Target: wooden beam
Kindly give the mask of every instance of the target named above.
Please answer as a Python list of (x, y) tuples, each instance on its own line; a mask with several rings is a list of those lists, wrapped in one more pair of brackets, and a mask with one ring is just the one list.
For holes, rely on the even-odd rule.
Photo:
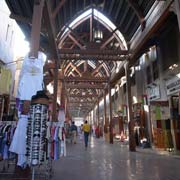
[(70, 100), (69, 103), (76, 103), (80, 104), (84, 104), (88, 103), (86, 104), (91, 103), (89, 104), (93, 103), (93, 104), (97, 102), (97, 100), (93, 100), (89, 101), (88, 100), (80, 101), (81, 100), (77, 101), (74, 101)]
[(119, 1), (118, 7), (115, 14), (114, 20), (116, 21), (117, 18), (119, 14), (119, 12), (121, 8), (123, 1)]
[(45, 3), (45, 5), (43, 13), (44, 20), (48, 33), (49, 40), (51, 49), (51, 55), (55, 56), (50, 58), (57, 60), (59, 60), (60, 59), (57, 46), (56, 39), (55, 29), (52, 17), (51, 8), (50, 4), (49, 4), (50, 2), (46, 0)]
[(55, 61), (54, 78), (54, 88), (53, 105), (53, 110), (52, 115), (53, 121), (57, 121), (57, 100), (58, 82), (58, 70), (60, 62), (58, 51), (57, 45), (56, 43), (55, 28), (53, 22), (51, 9), (50, 2), (46, 0), (45, 3), (45, 5), (43, 13), (45, 20), (46, 28), (47, 26), (49, 40), (52, 48), (52, 56)]
[(67, 96), (75, 98), (82, 98), (80, 99), (86, 98), (84, 99), (91, 98), (98, 98), (98, 95), (97, 94), (89, 95), (76, 95), (70, 94)]
[(100, 49), (106, 48), (104, 47), (114, 39), (114, 35), (110, 36), (101, 46)]
[(90, 77), (92, 76), (86, 77), (82, 77), (84, 76), (80, 77), (64, 77), (64, 81), (67, 82), (98, 82), (99, 84), (99, 82), (103, 83), (107, 83), (109, 79), (110, 78), (104, 77), (92, 77), (94, 76)]
[(108, 12), (108, 14), (111, 14), (115, 0), (111, 0), (110, 6)]
[(70, 34), (68, 35), (71, 40), (81, 49), (85, 49), (74, 37)]
[(110, 55), (112, 56), (102, 55), (79, 55), (73, 54), (75, 55), (60, 55), (60, 58), (63, 60), (69, 60), (67, 61), (72, 60), (87, 60), (102, 61), (123, 61), (127, 59), (129, 57), (127, 56), (116, 56)]
[(55, 18), (58, 13), (67, 0), (60, 0), (59, 4), (57, 5), (55, 9), (52, 13), (52, 18)]
[(25, 17), (11, 13), (9, 17), (12, 19), (13, 19), (17, 21), (29, 24), (32, 24), (32, 19), (30, 18)]
[(82, 83), (84, 84), (68, 84), (67, 83), (66, 88), (75, 89), (104, 89), (105, 86), (103, 85), (94, 85), (86, 83)]
[[(105, 90), (103, 96), (104, 94), (104, 118), (105, 128), (106, 126), (106, 129), (109, 124), (107, 118), (107, 114), (106, 101), (106, 93)], [(106, 131), (106, 133), (107, 133), (107, 132)]]
[(110, 144), (113, 144), (113, 128), (112, 113), (112, 99), (111, 92), (111, 88), (110, 83), (108, 88), (109, 94), (109, 136)]
[(77, 50), (65, 49), (61, 49), (59, 50), (61, 54), (66, 54), (64, 55), (68, 54), (66, 55), (71, 54), (86, 55), (114, 55), (112, 56), (119, 55), (128, 55), (129, 53), (129, 51), (127, 50), (107, 50), (91, 49)]
[[(174, 1), (172, 0), (165, 0), (167, 1), (160, 5), (160, 7), (156, 5), (157, 7), (157, 9), (155, 9), (155, 12), (158, 12), (154, 14), (154, 10), (152, 13), (150, 19), (151, 17), (151, 21), (143, 32), (141, 32), (139, 31), (133, 39), (132, 37), (131, 43), (130, 41), (131, 47), (130, 48), (132, 52), (133, 52), (131, 56), (130, 55), (131, 60), (130, 64), (133, 65), (136, 59), (136, 55), (137, 57), (138, 53), (145, 43), (158, 29), (162, 24), (165, 20), (169, 14), (170, 13), (169, 9)], [(159, 8), (161, 9), (158, 9)]]
[(145, 26), (146, 22), (145, 24), (145, 19), (142, 11), (138, 5), (138, 3), (133, 0), (127, 0), (128, 3), (132, 9), (133, 9), (139, 20), (140, 21), (142, 30), (144, 30)]
[(99, 70), (102, 66), (104, 62), (102, 62), (98, 64), (91, 74), (92, 74), (93, 77)]
[(134, 132), (134, 123), (133, 119), (132, 104), (131, 86), (130, 71), (129, 62), (128, 62), (124, 65), (126, 77), (126, 94), (127, 108), (128, 112), (127, 113), (127, 117), (129, 124), (128, 123), (129, 127), (129, 150), (132, 151), (136, 151), (136, 146)]
[(92, 42), (93, 38), (93, 14), (90, 18), (90, 42)]
[(31, 36), (30, 45), (30, 50), (29, 57), (34, 58), (38, 58), (39, 45), (40, 41), (41, 22), (43, 10), (44, 4), (44, 0), (41, 0), (39, 4), (38, 4), (34, 1), (33, 13), (32, 24)]
[(87, 48), (87, 45), (85, 41), (75, 32), (72, 28), (66, 25), (64, 26), (69, 29), (71, 33), (71, 35), (72, 33), (74, 37), (82, 44), (83, 44), (84, 49), (86, 46)]

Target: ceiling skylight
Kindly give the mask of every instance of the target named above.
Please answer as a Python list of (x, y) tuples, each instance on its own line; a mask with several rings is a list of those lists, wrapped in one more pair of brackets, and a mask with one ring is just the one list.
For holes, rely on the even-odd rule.
[(127, 44), (122, 34), (117, 28), (107, 17), (97, 10), (91, 8), (84, 12), (71, 22), (66, 28), (65, 27), (62, 29), (65, 29), (64, 31), (60, 38), (60, 46), (66, 38), (70, 32), (69, 28), (74, 29), (80, 24), (82, 23), (94, 15), (94, 19), (95, 19), (101, 23), (104, 26), (111, 32), (115, 30), (114, 34), (116, 38), (119, 42), (121, 47), (121, 49), (127, 50)]

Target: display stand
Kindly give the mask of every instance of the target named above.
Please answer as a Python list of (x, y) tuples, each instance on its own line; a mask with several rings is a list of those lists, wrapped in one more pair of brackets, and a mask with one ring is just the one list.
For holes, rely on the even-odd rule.
[(28, 121), (27, 132), (27, 141), (26, 139), (27, 145), (27, 152), (26, 157), (27, 155), (27, 161), (28, 165), (32, 168), (32, 180), (34, 180), (35, 176), (35, 169), (36, 167), (41, 165), (45, 162), (47, 161), (45, 157), (46, 157), (46, 153), (45, 149), (46, 143), (46, 133), (47, 125), (46, 125), (48, 117), (48, 106), (43, 99), (39, 100), (32, 100), (30, 108), (30, 116)]

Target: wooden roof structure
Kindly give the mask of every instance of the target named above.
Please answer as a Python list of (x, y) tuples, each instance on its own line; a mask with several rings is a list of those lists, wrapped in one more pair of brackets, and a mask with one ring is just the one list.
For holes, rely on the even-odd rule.
[[(27, 39), (31, 41), (31, 54), (35, 55), (40, 46), (46, 53), (49, 59), (48, 63), (44, 66), (45, 74), (44, 80), (47, 84), (54, 81), (54, 86), (55, 92), (62, 93), (53, 96), (60, 96), (63, 104), (68, 104), (68, 110), (71, 116), (80, 116), (85, 117), (94, 107), (99, 100), (107, 90), (110, 84), (113, 84), (119, 77), (123, 71), (118, 67), (123, 67), (123, 61), (130, 59), (135, 60), (134, 58), (151, 35), (163, 20), (172, 2), (171, 0), (164, 1), (146, 0), (5, 0), (11, 12), (10, 17), (16, 20), (25, 34)], [(152, 22), (152, 27), (146, 22), (156, 7), (161, 8), (160, 16), (155, 16), (154, 25)], [(94, 34), (99, 31), (102, 32), (102, 37), (98, 39)], [(62, 83), (57, 84), (58, 80)]]

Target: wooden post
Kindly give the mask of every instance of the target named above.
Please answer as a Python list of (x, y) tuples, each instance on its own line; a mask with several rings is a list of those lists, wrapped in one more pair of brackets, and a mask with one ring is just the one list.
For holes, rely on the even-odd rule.
[[(97, 115), (98, 123), (97, 123), (99, 130), (100, 130), (100, 123), (99, 110), (99, 98), (98, 98), (97, 111)], [(98, 133), (98, 137), (99, 139), (99, 135)], [(100, 132), (100, 131), (99, 131), (99, 132)]]
[(136, 147), (134, 133), (134, 124), (132, 112), (132, 104), (131, 89), (130, 75), (129, 62), (126, 62), (124, 66), (125, 70), (126, 78), (126, 91), (127, 109), (128, 113), (127, 111), (129, 126), (129, 150), (132, 151), (136, 151)]
[(110, 140), (110, 144), (113, 144), (113, 125), (112, 122), (113, 124), (112, 119), (112, 102), (111, 91), (111, 87), (109, 83), (109, 130)]
[(54, 75), (54, 83), (53, 88), (54, 90), (53, 95), (54, 93), (53, 100), (53, 108), (52, 117), (52, 121), (57, 121), (57, 98), (58, 84), (58, 61), (56, 58), (55, 62)]
[(106, 129), (108, 125), (107, 119), (107, 115), (106, 102), (106, 92), (104, 90), (104, 121)]
[(175, 5), (176, 13), (178, 21), (179, 30), (180, 32), (180, 0), (175, 0)]
[(37, 2), (38, 1), (34, 1), (33, 15), (32, 20), (32, 26), (31, 35), (30, 46), (31, 46), (30, 50), (29, 57), (34, 58), (38, 58), (38, 54), (40, 38), (41, 24), (42, 15), (44, 3), (44, 0), (40, 0)]

